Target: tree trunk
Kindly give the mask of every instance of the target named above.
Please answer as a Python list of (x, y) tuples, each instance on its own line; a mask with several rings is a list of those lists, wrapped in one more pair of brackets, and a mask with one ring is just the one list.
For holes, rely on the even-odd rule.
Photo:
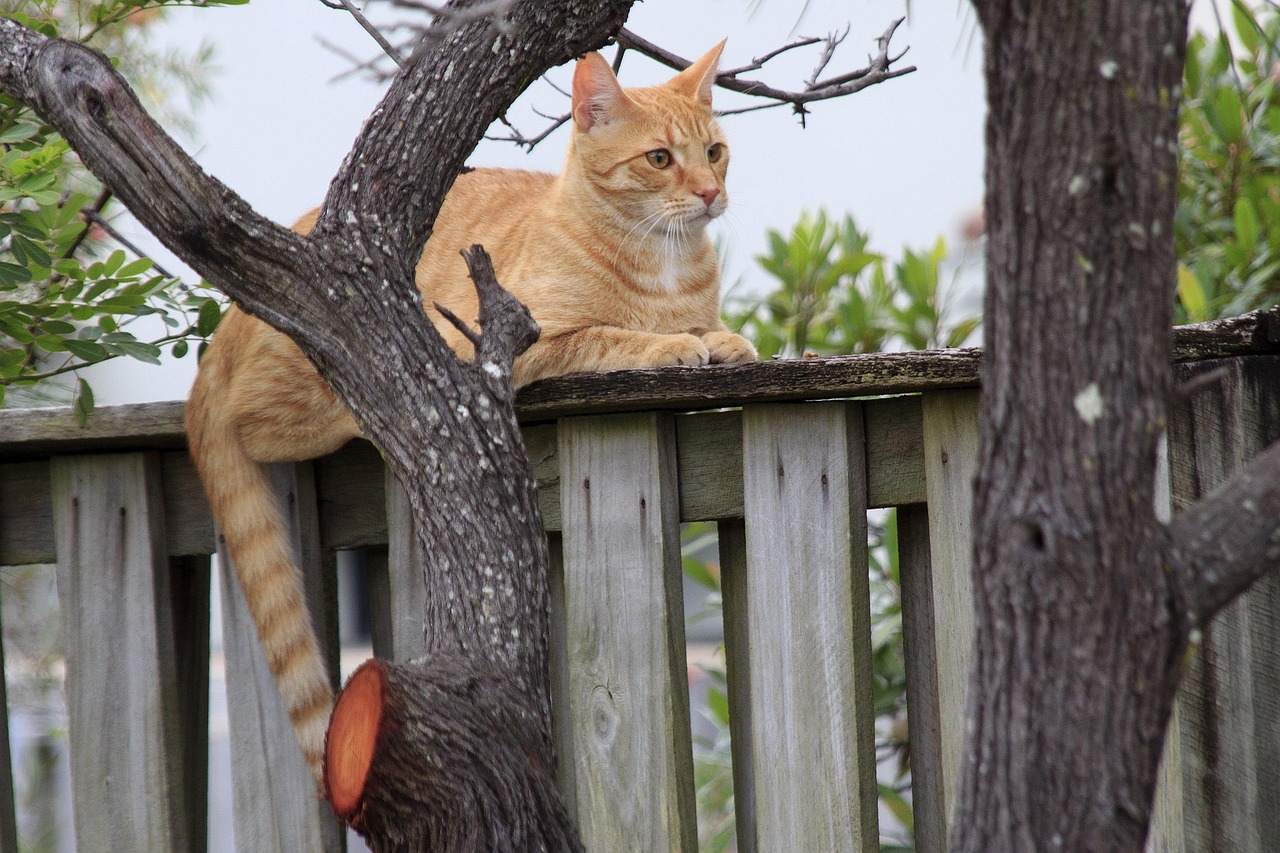
[(1157, 450), (1165, 427), (1176, 259), (1173, 239), (1178, 101), (1186, 39), (1186, 10), (1181, 0), (1041, 3), (1024, 0), (975, 0), (986, 36), (987, 124), (986, 206), (988, 227), (981, 461), (975, 508), (976, 659), (968, 703), (969, 730), (954, 842), (961, 851), (1141, 851), (1145, 839), (1164, 734), (1190, 626), (1169, 568), (1170, 541), (1153, 508)]
[[(508, 703), (492, 720), (521, 731), (460, 748), (457, 739), (421, 737), (414, 760), (444, 766), (453, 785), (437, 785), (431, 807), (449, 815), (467, 814), (484, 824), (472, 833), (433, 835), (437, 851), (573, 849), (558, 823), (532, 820), (522, 799), (481, 814), (469, 809), (486, 783), (485, 766), (528, 766), (528, 779), (551, 780), (544, 768), (554, 767), (547, 674), (548, 555), (532, 478), (512, 406), (511, 363), (536, 337), (537, 329), (526, 309), (498, 287), (482, 251), (468, 256), (481, 298), (481, 334), (473, 361), (458, 360), (425, 316), (413, 272), (445, 193), (483, 132), (530, 82), (555, 65), (603, 45), (622, 24), (633, 1), (540, 0), (510, 4), (500, 28), (485, 15), (446, 32), (414, 54), (368, 122), (332, 184), (313, 232), (303, 237), (262, 218), (231, 191), (206, 175), (153, 121), (106, 58), (78, 44), (46, 38), (9, 19), (0, 18), (0, 90), (32, 107), (68, 140), (89, 168), (174, 252), (248, 311), (293, 337), (348, 407), (406, 488), (427, 591), (424, 627), (429, 666), (456, 684), (469, 678), (488, 687), (476, 693), (482, 708)], [(369, 821), (371, 843), (378, 849), (397, 849), (390, 825)], [(553, 815), (558, 794), (551, 788), (541, 791)], [(429, 693), (432, 680), (420, 668), (415, 676)], [(441, 732), (449, 729), (448, 714), (441, 714)]]

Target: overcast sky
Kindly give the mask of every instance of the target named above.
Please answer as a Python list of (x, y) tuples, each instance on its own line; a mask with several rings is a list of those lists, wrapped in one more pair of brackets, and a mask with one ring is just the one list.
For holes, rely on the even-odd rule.
[[(751, 259), (764, 250), (765, 229), (786, 230), (804, 210), (825, 209), (834, 215), (852, 214), (880, 252), (897, 255), (902, 246), (925, 247), (941, 234), (956, 248), (958, 224), (981, 202), (983, 97), (980, 37), (970, 5), (962, 0), (911, 0), (909, 18), (893, 39), (897, 50), (910, 49), (901, 64), (915, 64), (919, 70), (845, 98), (814, 105), (804, 130), (785, 108), (723, 119), (734, 157), (729, 176), (730, 211), (712, 227), (726, 241), (726, 287), (741, 279), (745, 289), (764, 290), (771, 284)], [(365, 58), (378, 49), (350, 16), (313, 0), (257, 0), (241, 7), (174, 10), (154, 35), (163, 44), (193, 46), (204, 40), (214, 45), (217, 69), (211, 78), (213, 101), (197, 111), (194, 138), (183, 138), (205, 169), (241, 194), (262, 214), (286, 224), (317, 204), (361, 125), (382, 94), (382, 86), (358, 77), (331, 83), (350, 63), (320, 44), (321, 37)], [(907, 12), (902, 0), (648, 0), (635, 5), (628, 27), (690, 59), (728, 36), (722, 66), (736, 67), (800, 35), (818, 35), (851, 28), (828, 73), (862, 67), (888, 23)], [(185, 397), (194, 369), (193, 357), (161, 369), (121, 361), (87, 371), (100, 404)], [(529, 155), (507, 143), (484, 142), (469, 163), (559, 171), (568, 131), (564, 127)], [(538, 82), (511, 113), (529, 136), (541, 128), (532, 108), (559, 115), (567, 100), (544, 82)], [(811, 71), (817, 55), (810, 48), (772, 62), (759, 76), (779, 88), (798, 88)], [(665, 80), (672, 72), (631, 54), (620, 75), (624, 85), (645, 85)], [(716, 90), (718, 107), (740, 96)], [(567, 85), (569, 67), (552, 73)], [(141, 243), (157, 245), (135, 229)]]

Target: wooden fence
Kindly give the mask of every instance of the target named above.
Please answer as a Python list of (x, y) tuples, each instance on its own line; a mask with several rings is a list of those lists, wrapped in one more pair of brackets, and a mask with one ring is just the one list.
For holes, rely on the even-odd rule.
[[(591, 851), (696, 850), (679, 544), (680, 521), (715, 521), (720, 536), (739, 848), (743, 851), (868, 851), (878, 849), (865, 524), (870, 507), (898, 507), (917, 845), (925, 853), (943, 850), (960, 754), (965, 685), (971, 653), (970, 494), (977, 459), (978, 351), (949, 351), (567, 378), (527, 389), (520, 406), (553, 554), (553, 683), (561, 782)], [(60, 409), (0, 412), (0, 566), (56, 562), (66, 659), (75, 829), (81, 850), (203, 850), (205, 846), (212, 522), (184, 443), (178, 403), (100, 409), (83, 429)], [(1151, 848), (1162, 851), (1268, 851), (1280, 841), (1280, 580), (1272, 576), (1207, 631), (1173, 725)], [(406, 534), (406, 502), (369, 444), (357, 440), (328, 458), (273, 469), (307, 573), (312, 609), (336, 657), (335, 550), (365, 547), (371, 572), (375, 655), (404, 659), (421, 650), (422, 589)], [(337, 826), (317, 800), (262, 658), (236, 582), (220, 577), (233, 761), (235, 834), (240, 851), (337, 850), (342, 844)], [(1168, 491), (1174, 509), (1194, 499), (1280, 433), (1280, 362), (1275, 341), (1256, 330), (1180, 337), (1179, 379), (1202, 378), (1171, 407)], [(0, 851), (16, 850), (7, 736), (0, 738)]]

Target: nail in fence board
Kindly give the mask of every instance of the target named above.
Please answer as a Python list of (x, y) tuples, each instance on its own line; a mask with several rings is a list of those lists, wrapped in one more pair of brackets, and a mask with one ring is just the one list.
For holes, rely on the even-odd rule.
[(980, 403), (977, 390), (931, 392), (922, 397), (922, 422), (929, 529), (929, 548), (933, 603), (933, 623), (937, 679), (938, 736), (942, 769), (943, 811), (950, 826), (954, 810), (964, 736), (965, 691), (972, 663), (974, 638), (972, 576), (973, 548), (972, 523), (973, 486), (977, 471)]
[(573, 418), (560, 421), (565, 608), (570, 666), (570, 704), (573, 717), (575, 772), (580, 829), (588, 851), (696, 851), (696, 830), (682, 604), (674, 430), (669, 415), (649, 414)]
[(760, 850), (823, 853), (876, 850), (878, 845), (866, 537), (866, 493), (862, 413), (857, 404), (829, 403), (804, 406), (758, 405), (743, 408), (743, 428), (749, 668), (757, 843)]
[(57, 581), (67, 668), (73, 810), (77, 842), (81, 849), (126, 850), (187, 850), (189, 843), (178, 720), (178, 683), (175, 669), (158, 454), (133, 454), (57, 458), (50, 465), (58, 555)]
[[(243, 853), (291, 853), (295, 851), (340, 851), (343, 840), (328, 805), (321, 799), (297, 742), (260, 644), (243, 592), (222, 546), (219, 553), (227, 695), (230, 730), (236, 847)], [(333, 607), (331, 599), (326, 601), (321, 574), (332, 573), (332, 566), (322, 566), (313, 478), (310, 463), (272, 465), (267, 468), (290, 531), (308, 589), (308, 606)], [(312, 611), (312, 617), (319, 630), (336, 623), (329, 615)], [(331, 645), (322, 634), (322, 649)]]
[[(1280, 573), (1270, 572), (1226, 608), (1208, 625), (1181, 686), (1167, 752), (1180, 772), (1177, 778), (1164, 780), (1177, 791), (1163, 797), (1153, 851), (1259, 853), (1275, 850), (1280, 834), (1280, 769), (1274, 759), (1280, 744)], [(1176, 367), (1175, 380), (1182, 381), (1221, 369), (1221, 377), (1184, 398), (1177, 398), (1169, 411), (1170, 489), (1175, 514), (1215, 488), (1280, 435), (1280, 356), (1254, 356)]]

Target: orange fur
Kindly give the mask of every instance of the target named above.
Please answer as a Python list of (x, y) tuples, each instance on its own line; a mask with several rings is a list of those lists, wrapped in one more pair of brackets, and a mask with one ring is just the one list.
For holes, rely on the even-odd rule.
[[(623, 90), (603, 58), (594, 53), (578, 61), (573, 82), (573, 133), (562, 175), (482, 168), (459, 177), (446, 198), (415, 274), (427, 304), (442, 303), (463, 319), (476, 320), (479, 304), (458, 249), (481, 242), (491, 253), (498, 281), (528, 306), (543, 331), (537, 343), (514, 363), (516, 386), (548, 376), (625, 368), (754, 360), (752, 344), (726, 330), (720, 318), (718, 262), (704, 226), (725, 209), (728, 150), (710, 109), (711, 87), (722, 44), (663, 86)], [(233, 306), (206, 353), (187, 408), (188, 441), (308, 763), (319, 774), (325, 724), (332, 698), (281, 518), (260, 465), (268, 462), (310, 459), (336, 449), (359, 433), (354, 421), (291, 340)], [(428, 315), (455, 351), (470, 357), (471, 344), (432, 308)], [(304, 233), (315, 223), (314, 211), (295, 226)]]

